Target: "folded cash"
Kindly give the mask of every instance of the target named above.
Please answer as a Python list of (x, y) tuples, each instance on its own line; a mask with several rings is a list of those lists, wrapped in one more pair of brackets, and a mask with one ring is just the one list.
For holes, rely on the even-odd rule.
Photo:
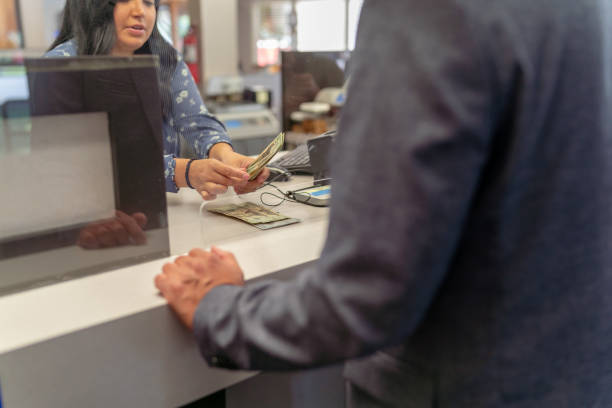
[(231, 217), (239, 219), (253, 225), (269, 223), (288, 219), (290, 218), (272, 211), (266, 208), (250, 202), (245, 202), (238, 204), (231, 204), (216, 206), (207, 206), (207, 210), (213, 212), (222, 214)]
[(287, 218), (279, 221), (275, 221), (264, 223), (254, 224), (255, 227), (262, 230), (266, 230), (300, 222), (300, 220), (295, 218)]
[(246, 170), (250, 177), (249, 180), (250, 181), (254, 180), (259, 174), (268, 162), (275, 156), (277, 152), (281, 150), (284, 144), (284, 132), (281, 132), (258, 156), (253, 163), (248, 166)]

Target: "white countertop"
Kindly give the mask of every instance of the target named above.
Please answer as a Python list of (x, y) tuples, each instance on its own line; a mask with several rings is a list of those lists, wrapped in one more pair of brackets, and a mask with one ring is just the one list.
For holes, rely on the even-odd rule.
[[(160, 272), (163, 264), (194, 247), (208, 247), (212, 244), (235, 253), (248, 281), (307, 264), (317, 259), (324, 243), (327, 227), (328, 209), (287, 202), (272, 209), (285, 215), (302, 219), (301, 223), (263, 231), (237, 220), (200, 210), (202, 201), (195, 191), (183, 190), (177, 195), (168, 194), (168, 208), (171, 257), (0, 297), (0, 384), (6, 405), (10, 408), (8, 401), (24, 401), (25, 394), (32, 405), (38, 400), (30, 395), (32, 384), (25, 386), (15, 370), (23, 370), (36, 385), (37, 390), (62, 388), (62, 383), (55, 379), (52, 384), (42, 377), (36, 381), (36, 361), (28, 361), (28, 354), (37, 355), (52, 345), (69, 357), (70, 348), (82, 341), (84, 348), (91, 346), (91, 340), (83, 340), (90, 333), (95, 333), (96, 338), (104, 337), (108, 326), (108, 336), (120, 344), (124, 335), (117, 332), (117, 325), (124, 327), (126, 344), (130, 342), (129, 333), (133, 326), (134, 333), (141, 334), (150, 329), (155, 335), (168, 337), (157, 341), (165, 345), (163, 350), (151, 351), (142, 355), (144, 365), (159, 354), (164, 366), (169, 364), (166, 359), (176, 364), (171, 349), (189, 349), (192, 354), (196, 348), (191, 339), (185, 347), (185, 333), (169, 317), (168, 308), (153, 284), (154, 276)], [(158, 398), (161, 406), (189, 402), (195, 392), (210, 392), (223, 387), (223, 380), (215, 379), (209, 387), (191, 385), (191, 394), (183, 395), (176, 387), (182, 380), (161, 378), (163, 398)], [(130, 345), (132, 351), (126, 350), (124, 355), (116, 353), (117, 345), (107, 350), (102, 346), (98, 357), (111, 367), (122, 362), (106, 362), (109, 358), (125, 359), (125, 355), (142, 354), (139, 344)], [(72, 382), (77, 381), (80, 370), (94, 376), (99, 367), (88, 367), (99, 362), (85, 352), (85, 360), (72, 362), (79, 367)], [(232, 191), (219, 197), (217, 201), (230, 202), (245, 200), (260, 203), (260, 191), (243, 196), (236, 196)], [(94, 395), (96, 391), (89, 390), (73, 400), (51, 398), (48, 406), (53, 406), (53, 402), (77, 406), (86, 397)], [(308, 186), (308, 177), (296, 177), (292, 182), (273, 183), (284, 190)], [(47, 366), (60, 360), (66, 365), (66, 357), (50, 356), (45, 352), (39, 364)], [(150, 378), (130, 379), (135, 383), (134, 387), (159, 385)], [(104, 400), (118, 404), (141, 401), (115, 394), (116, 399)], [(186, 360), (200, 371), (205, 364), (191, 354)], [(176, 371), (193, 377), (192, 368), (178, 366)], [(107, 374), (104, 378), (87, 380), (113, 383)], [(160, 332), (159, 324), (176, 328)], [(237, 381), (235, 374), (226, 381), (228, 385)], [(24, 358), (31, 367), (23, 368)], [(219, 371), (205, 367), (210, 373)], [(41, 400), (50, 397), (43, 394)]]

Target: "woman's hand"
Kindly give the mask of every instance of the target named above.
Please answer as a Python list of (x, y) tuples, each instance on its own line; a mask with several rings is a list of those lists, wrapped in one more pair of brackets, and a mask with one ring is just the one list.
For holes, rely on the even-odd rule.
[(218, 194), (226, 193), (228, 186), (234, 186), (235, 190), (238, 186), (246, 185), (249, 177), (248, 173), (238, 166), (233, 166), (222, 162), (216, 159), (203, 159), (193, 161), (189, 170), (189, 179), (192, 186), (199, 191), (202, 196), (205, 200), (214, 200)]
[[(222, 143), (218, 143), (211, 148), (210, 153), (210, 157), (214, 157), (226, 164), (233, 167), (242, 169), (246, 172), (246, 168), (256, 159), (254, 159), (235, 152), (233, 150), (228, 144)], [(234, 185), (234, 189), (237, 194), (243, 194), (255, 191), (258, 188), (266, 181), (270, 173), (268, 169), (265, 166), (256, 179), (246, 182)]]

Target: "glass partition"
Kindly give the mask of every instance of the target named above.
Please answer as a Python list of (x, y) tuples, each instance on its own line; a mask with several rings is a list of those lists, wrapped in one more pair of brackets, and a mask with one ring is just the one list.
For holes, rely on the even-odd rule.
[(0, 59), (0, 186), (3, 190), (0, 207), (0, 295), (169, 255), (161, 128), (161, 107), (157, 84), (156, 59), (149, 56), (130, 58), (91, 57), (48, 59)]
[[(321, 134), (329, 130), (335, 129), (341, 107), (344, 103), (347, 83), (350, 74), (349, 69), (350, 52), (316, 52), (282, 51), (281, 56), (282, 110), (283, 130), (304, 133)], [(309, 106), (308, 102), (315, 102), (318, 104)]]

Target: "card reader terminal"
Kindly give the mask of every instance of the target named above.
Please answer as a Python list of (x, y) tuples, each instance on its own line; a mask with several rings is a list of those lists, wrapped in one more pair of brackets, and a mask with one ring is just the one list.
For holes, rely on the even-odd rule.
[(329, 206), (329, 202), (331, 197), (331, 185), (325, 185), (323, 186), (316, 186), (310, 187), (303, 189), (297, 190), (292, 192), (292, 198), (298, 202), (316, 206)]

